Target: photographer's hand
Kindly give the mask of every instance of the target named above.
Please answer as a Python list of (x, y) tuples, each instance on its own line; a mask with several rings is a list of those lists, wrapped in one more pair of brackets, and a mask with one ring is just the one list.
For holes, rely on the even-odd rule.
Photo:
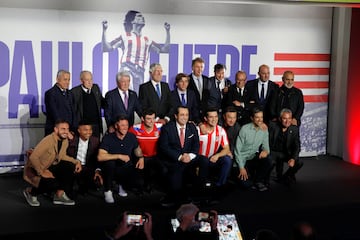
[(151, 214), (150, 214), (146, 212), (145, 211), (145, 215), (147, 216), (147, 221), (145, 221), (144, 226), (144, 232), (146, 236), (146, 239), (149, 240), (153, 240), (152, 235), (152, 218)]
[(116, 239), (120, 238), (120, 237), (124, 236), (129, 232), (130, 232), (133, 227), (132, 225), (128, 225), (127, 222), (127, 212), (124, 212), (123, 215), (123, 217), (121, 221), (115, 229), (112, 235), (113, 238)]

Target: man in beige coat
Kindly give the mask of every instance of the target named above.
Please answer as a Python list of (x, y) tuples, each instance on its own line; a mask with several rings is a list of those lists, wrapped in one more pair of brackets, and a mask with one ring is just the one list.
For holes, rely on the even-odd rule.
[(32, 185), (24, 190), (23, 193), (30, 206), (40, 206), (40, 202), (37, 200), (37, 196), (42, 193), (55, 192), (53, 200), (53, 204), (72, 205), (76, 203), (65, 194), (72, 191), (74, 174), (81, 171), (81, 162), (67, 155), (66, 152), (68, 145), (69, 124), (64, 120), (58, 120), (55, 124), (54, 130), (52, 134), (48, 135), (40, 141), (30, 155), (25, 165), (23, 175), (24, 179)]

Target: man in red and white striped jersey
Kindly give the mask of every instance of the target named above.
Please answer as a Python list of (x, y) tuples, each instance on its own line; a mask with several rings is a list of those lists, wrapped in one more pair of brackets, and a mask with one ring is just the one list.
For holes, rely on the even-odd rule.
[[(151, 190), (151, 186), (154, 182), (153, 181), (155, 177), (161, 177), (163, 168), (161, 163), (157, 157), (157, 143), (159, 138), (162, 125), (161, 123), (155, 123), (155, 117), (156, 119), (155, 111), (151, 109), (147, 109), (143, 111), (141, 118), (142, 122), (134, 125), (128, 130), (136, 136), (139, 146), (141, 149), (145, 160), (141, 163), (143, 167), (144, 171), (144, 185), (146, 190)], [(155, 179), (156, 180), (162, 180), (160, 179)]]
[(230, 148), (227, 136), (225, 129), (218, 125), (218, 113), (217, 109), (213, 109), (209, 108), (206, 113), (204, 126), (201, 127), (201, 130), (198, 126), (200, 145), (199, 154), (204, 156), (209, 159), (210, 168), (218, 171), (219, 173), (217, 177), (216, 184), (219, 187), (224, 185), (227, 181), (228, 176), (232, 165), (232, 161), (230, 156)]
[(106, 34), (108, 24), (107, 20), (102, 22), (103, 27), (102, 42), (103, 52), (109, 52), (117, 48), (122, 49), (122, 55), (120, 58), (120, 71), (129, 71), (132, 76), (130, 88), (138, 93), (139, 87), (144, 81), (144, 74), (150, 51), (154, 51), (158, 53), (168, 53), (170, 46), (170, 24), (165, 22), (164, 26), (166, 33), (165, 44), (159, 44), (142, 35), (142, 29), (145, 25), (145, 20), (143, 15), (137, 11), (129, 10), (125, 16), (124, 23), (125, 33), (120, 35), (119, 37), (110, 42), (107, 41)]

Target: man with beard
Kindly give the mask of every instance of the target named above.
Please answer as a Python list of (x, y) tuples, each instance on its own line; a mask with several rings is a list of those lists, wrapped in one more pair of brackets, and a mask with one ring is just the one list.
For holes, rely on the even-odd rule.
[(70, 205), (75, 205), (74, 201), (68, 197), (66, 193), (71, 194), (74, 175), (74, 172), (80, 172), (82, 169), (81, 162), (67, 155), (66, 150), (68, 146), (69, 123), (64, 120), (57, 120), (52, 134), (48, 135), (40, 141), (31, 154), (24, 167), (23, 178), (33, 186), (24, 189), (23, 193), (27, 201), (30, 206), (40, 206), (40, 202), (36, 199), (38, 195), (44, 193), (50, 193), (55, 192), (53, 200), (53, 204)]
[(285, 108), (292, 110), (292, 124), (300, 127), (301, 121), (301, 117), (303, 113), (304, 109), (304, 99), (302, 91), (294, 86), (294, 73), (291, 71), (285, 71), (282, 78), (283, 84), (278, 92), (275, 96), (272, 101), (271, 106), (272, 115), (274, 119), (272, 120), (277, 120), (282, 109)]

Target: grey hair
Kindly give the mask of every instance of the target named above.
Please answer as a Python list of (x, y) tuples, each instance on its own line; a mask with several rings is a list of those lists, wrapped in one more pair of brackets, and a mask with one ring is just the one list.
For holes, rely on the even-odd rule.
[(121, 71), (117, 73), (116, 76), (116, 81), (119, 81), (120, 78), (125, 76), (129, 78), (130, 80), (131, 78), (130, 72), (126, 71)]
[(60, 69), (62, 70), (58, 70), (56, 77), (57, 76), (58, 79), (62, 74), (70, 74), (70, 72), (66, 70)]
[(195, 205), (191, 203), (187, 204), (185, 204), (181, 205), (179, 209), (176, 212), (176, 217), (181, 223), (183, 216), (188, 215), (195, 215), (199, 210), (199, 208)]
[(152, 63), (149, 68), (149, 72), (152, 73), (154, 72), (152, 71), (154, 71), (156, 67), (161, 67), (162, 68), (161, 64), (157, 63)]
[(292, 111), (291, 110), (287, 108), (283, 108), (280, 112), (279, 117), (280, 117), (285, 113), (290, 113), (292, 116)]

